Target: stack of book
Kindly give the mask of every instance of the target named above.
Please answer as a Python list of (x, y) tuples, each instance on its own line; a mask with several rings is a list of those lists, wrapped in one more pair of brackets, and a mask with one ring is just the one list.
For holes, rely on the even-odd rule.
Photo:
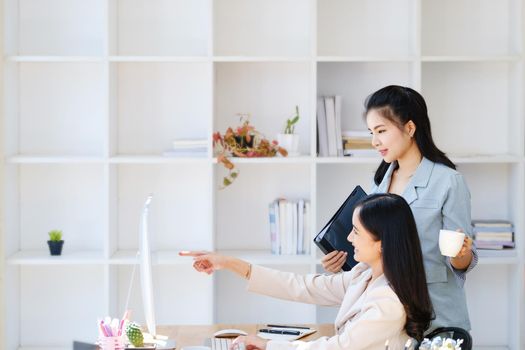
[(342, 96), (333, 96), (319, 97), (317, 107), (318, 155), (324, 157), (328, 156), (332, 157), (339, 156), (343, 156), (343, 147), (341, 127), (341, 118)]
[(163, 156), (174, 157), (205, 157), (207, 154), (208, 139), (177, 139), (173, 141), (173, 148), (163, 152)]
[(342, 133), (343, 147), (343, 156), (378, 156), (378, 152), (374, 148), (372, 145), (372, 137), (369, 131), (345, 131)]
[(269, 228), (272, 254), (283, 255), (310, 254), (310, 225), (309, 221), (310, 203), (302, 199), (295, 201), (291, 201), (284, 199), (278, 199), (269, 204)]
[(515, 247), (513, 225), (511, 222), (504, 220), (474, 220), (472, 221), (474, 237), (474, 243), (478, 249), (506, 249)]

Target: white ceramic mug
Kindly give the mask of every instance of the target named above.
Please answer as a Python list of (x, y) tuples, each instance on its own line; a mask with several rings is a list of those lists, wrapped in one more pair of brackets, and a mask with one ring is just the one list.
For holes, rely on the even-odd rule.
[(460, 251), (463, 245), (463, 242), (465, 237), (465, 233), (454, 231), (441, 229), (439, 233), (439, 248), (442, 255), (450, 257), (455, 257)]

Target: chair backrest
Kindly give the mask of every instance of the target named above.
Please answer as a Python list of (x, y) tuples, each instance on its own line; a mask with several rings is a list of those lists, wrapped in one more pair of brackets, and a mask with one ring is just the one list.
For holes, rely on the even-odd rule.
[(463, 342), (461, 346), (461, 350), (472, 350), (472, 338), (468, 331), (458, 327), (441, 327), (424, 336), (427, 338), (432, 339), (438, 336), (447, 338), (451, 338), (455, 340), (463, 339)]

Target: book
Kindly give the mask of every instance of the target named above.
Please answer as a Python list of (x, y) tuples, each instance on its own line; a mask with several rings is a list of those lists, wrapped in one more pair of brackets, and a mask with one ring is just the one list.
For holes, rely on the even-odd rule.
[(331, 158), (337, 156), (336, 131), (335, 108), (335, 101), (334, 97), (325, 97), (324, 100), (325, 104), (326, 122), (327, 133), (328, 145), (328, 154)]
[(319, 156), (325, 157), (328, 156), (328, 139), (326, 122), (325, 105), (323, 98), (318, 98), (317, 103), (317, 109), (318, 143), (318, 150)]
[(366, 193), (360, 186), (356, 186), (351, 193), (324, 227), (315, 237), (314, 242), (325, 255), (335, 250), (342, 251), (346, 251), (348, 254), (347, 259), (342, 268), (345, 272), (350, 270), (358, 263), (353, 259), (354, 249), (350, 242), (346, 239), (353, 228), (352, 221), (352, 217), (355, 206), (362, 198), (366, 197)]
[(336, 94), (335, 99), (335, 118), (336, 138), (337, 152), (337, 156), (343, 156), (343, 151), (342, 130), (342, 118), (341, 114), (342, 106), (342, 97)]
[(512, 223), (510, 221), (504, 220), (473, 220), (472, 223), (473, 227), (512, 227)]
[[(279, 254), (279, 247), (277, 231), (277, 224), (276, 213), (275, 202), (273, 202), (269, 204), (269, 227), (271, 246), (271, 250), (272, 254)], [(278, 212), (278, 207), (277, 210)]]
[(305, 254), (304, 245), (304, 237), (305, 239), (304, 230), (304, 200), (300, 199), (297, 204), (297, 209), (298, 215), (297, 219), (298, 229), (297, 253), (298, 254)]

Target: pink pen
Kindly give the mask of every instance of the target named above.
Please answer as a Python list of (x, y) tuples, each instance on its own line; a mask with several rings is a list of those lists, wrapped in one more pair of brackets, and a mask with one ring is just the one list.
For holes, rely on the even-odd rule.
[(119, 324), (118, 333), (117, 335), (120, 336), (122, 335), (122, 331), (125, 320), (125, 318), (122, 318)]

